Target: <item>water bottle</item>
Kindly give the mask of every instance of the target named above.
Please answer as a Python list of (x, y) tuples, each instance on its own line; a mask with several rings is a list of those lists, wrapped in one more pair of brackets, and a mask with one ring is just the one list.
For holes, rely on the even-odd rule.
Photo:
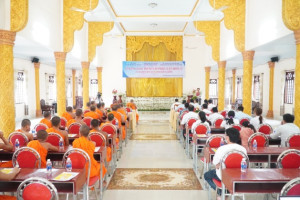
[(257, 150), (257, 141), (255, 139), (253, 142), (253, 150), (257, 151), (255, 150)]
[(210, 137), (211, 135), (211, 130), (208, 130), (207, 132), (207, 136)]
[(51, 174), (52, 172), (52, 163), (49, 158), (48, 160), (47, 158), (46, 166), (47, 174)]
[(70, 159), (71, 158), (67, 158), (66, 165), (66, 171), (70, 172), (71, 170), (72, 172), (72, 163)]
[(64, 142), (62, 138), (59, 140), (59, 149), (60, 151), (64, 149)]
[(220, 145), (221, 146), (223, 146), (225, 144), (223, 138), (221, 138)]
[(247, 163), (245, 158), (243, 158), (241, 162), (241, 172), (246, 172), (247, 167)]
[(35, 130), (33, 128), (32, 133), (33, 137), (37, 136), (36, 135)]
[(20, 148), (20, 144), (18, 139), (16, 139), (15, 142), (15, 150), (18, 150)]

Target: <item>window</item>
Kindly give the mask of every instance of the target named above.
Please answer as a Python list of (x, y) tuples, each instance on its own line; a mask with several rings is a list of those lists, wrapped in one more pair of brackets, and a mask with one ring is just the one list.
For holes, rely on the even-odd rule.
[(23, 71), (18, 71), (20, 72), (17, 72), (16, 84), (15, 95), (15, 103), (18, 104), (25, 103), (26, 86), (25, 85), (25, 75)]
[(48, 82), (49, 80), (48, 88), (49, 100), (54, 100), (55, 102), (56, 98), (56, 87), (55, 76), (53, 75), (49, 75), (49, 77)]
[(72, 98), (72, 90), (71, 79), (72, 78), (68, 77), (66, 83), (67, 81), (67, 98)]
[(237, 99), (242, 99), (242, 78), (241, 77), (237, 77)]
[(260, 76), (258, 75), (254, 75), (253, 82), (253, 99), (257, 101), (261, 100), (260, 99)]
[(293, 104), (294, 100), (294, 78), (295, 76), (294, 71), (288, 71), (290, 72), (286, 72), (285, 84), (284, 93), (284, 103), (287, 104)]
[(91, 79), (90, 81), (89, 96), (92, 97), (96, 97), (96, 96), (98, 92), (98, 80), (96, 79)]
[(217, 87), (217, 79), (210, 79), (209, 88), (209, 97), (217, 97), (217, 92), (218, 94)]

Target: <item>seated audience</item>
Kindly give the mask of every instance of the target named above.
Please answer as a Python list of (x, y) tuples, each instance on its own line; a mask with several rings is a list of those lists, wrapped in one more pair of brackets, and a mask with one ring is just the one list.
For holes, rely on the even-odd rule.
[(199, 103), (199, 99), (197, 99), (199, 98), (195, 99), (194, 108), (197, 110), (201, 110), (201, 107)]
[(260, 125), (265, 123), (265, 120), (262, 116), (262, 109), (260, 108), (255, 108), (254, 112), (256, 116), (257, 117), (255, 117), (250, 120), (250, 122), (254, 127), (257, 131)]
[(44, 124), (49, 128), (53, 127), (52, 126), (51, 123), (51, 113), (49, 111), (45, 111), (43, 115), (45, 117), (39, 122), (43, 124)]
[(96, 107), (95, 106), (91, 106), (90, 109), (90, 111), (84, 114), (84, 117), (90, 117), (94, 119), (100, 120), (100, 116), (96, 111)]
[(181, 121), (181, 125), (183, 126), (187, 123), (188, 119), (192, 117), (197, 118), (198, 118), (198, 114), (195, 112), (194, 111), (194, 107), (193, 105), (189, 105), (188, 107), (188, 111), (190, 111), (184, 115)]
[(73, 148), (78, 148), (83, 150), (89, 155), (91, 163), (90, 174), (90, 178), (95, 176), (99, 176), (100, 178), (100, 170), (102, 167), (102, 177), (104, 177), (107, 171), (107, 170), (104, 165), (97, 162), (94, 157), (95, 146), (95, 142), (92, 141), (88, 138), (89, 132), (90, 131), (88, 126), (84, 125), (83, 124), (80, 128), (79, 138), (74, 140), (73, 144)]
[(240, 106), (238, 106), (235, 116), (235, 119), (241, 120), (243, 118), (248, 118), (246, 119), (251, 120), (252, 117), (247, 114), (243, 112), (244, 108), (241, 104)]
[(33, 135), (34, 134), (30, 133), (31, 121), (28, 119), (23, 119), (21, 123), (21, 129), (16, 130), (16, 132), (21, 132), (27, 136), (28, 140), (29, 141), (33, 140)]
[(194, 99), (190, 99), (190, 105), (193, 105), (194, 107)]
[(177, 97), (175, 100), (175, 101), (171, 106), (171, 110), (175, 110), (177, 106), (181, 105), (180, 104), (178, 101)]
[(83, 120), (83, 114), (82, 109), (76, 109), (75, 118), (76, 119), (72, 119), (67, 122), (67, 127), (69, 127), (72, 123), (76, 123), (75, 122), (80, 124), (82, 125), (86, 125), (86, 124)]
[(206, 114), (202, 111), (201, 110), (198, 114), (199, 116), (199, 120), (198, 120), (194, 123), (193, 124), (191, 129), (193, 134), (194, 133), (195, 135), (195, 130), (198, 125), (201, 124), (206, 124), (209, 128), (208, 132), (209, 131), (210, 131), (211, 122), (208, 120), (207, 121)]
[[(216, 169), (211, 170), (207, 172), (204, 174), (204, 178), (210, 186), (212, 188), (216, 191), (216, 186), (213, 181), (213, 179), (221, 180), (221, 168), (220, 163), (226, 153), (227, 153), (233, 150), (237, 150), (247, 154), (247, 153), (246, 149), (242, 146), (238, 144), (238, 143), (240, 139), (240, 134), (238, 130), (233, 128), (230, 128), (226, 129), (226, 136), (225, 134), (226, 142), (227, 144), (220, 147), (219, 147), (215, 153), (213, 160), (213, 165), (215, 165)], [(221, 199), (220, 194), (221, 196), (221, 191), (217, 191), (218, 195), (217, 199)]]
[(103, 111), (101, 109), (101, 103), (98, 103), (96, 106), (96, 113), (100, 116), (100, 120), (102, 120), (103, 116)]
[(46, 129), (47, 133), (49, 133), (53, 132), (58, 134), (62, 137), (64, 141), (64, 145), (66, 146), (70, 145), (69, 144), (68, 134), (67, 131), (63, 130), (60, 130), (59, 127), (61, 126), (61, 122), (60, 117), (56, 116), (55, 116), (51, 119), (52, 127), (53, 128)]
[(65, 111), (62, 115), (63, 119), (64, 117), (67, 121), (67, 122), (72, 119), (74, 119), (75, 116), (73, 112), (73, 108), (70, 106), (69, 105), (66, 109), (66, 113)]
[(210, 112), (214, 106), (215, 107), (217, 106), (215, 105), (214, 105), (212, 99), (209, 99), (208, 102), (208, 108), (207, 108)]
[[(107, 117), (107, 121), (106, 121), (99, 126), (101, 127), (106, 124), (112, 124), (113, 126), (113, 123), (112, 123), (115, 117), (114, 116), (112, 113), (109, 113)], [(116, 141), (116, 142), (117, 147), (119, 143), (119, 139), (117, 136)], [(118, 126), (115, 128), (120, 128)]]
[(181, 104), (178, 104), (180, 105), (176, 107), (175, 110), (177, 113), (178, 109), (182, 108), (183, 110), (185, 108), (186, 100), (183, 100)]
[[(14, 149), (13, 145), (9, 143), (9, 142), (4, 136), (4, 135), (2, 131), (0, 131), (0, 141), (1, 139), (3, 143), (0, 143), (0, 151), (4, 150), (9, 151), (13, 151)], [(13, 161), (1, 162), (0, 160), (0, 168), (9, 168), (13, 167), (12, 162)]]
[(228, 118), (227, 118), (222, 122), (220, 126), (225, 128), (226, 129), (230, 128), (231, 126), (236, 124), (237, 125), (239, 124), (239, 120), (238, 120), (234, 118), (235, 116), (235, 112), (231, 110), (232, 111), (229, 111), (227, 115), (228, 115)]
[(92, 103), (88, 102), (86, 104), (86, 110), (90, 110), (91, 104)]
[(184, 106), (184, 109), (179, 112), (179, 117), (181, 117), (181, 116), (184, 112), (188, 111), (189, 103), (186, 102)]
[(243, 146), (248, 146), (248, 140), (250, 136), (256, 132), (256, 131), (255, 127), (252, 124), (251, 125), (249, 121), (245, 121), (242, 123), (242, 127), (240, 132), (241, 142)]
[(34, 141), (29, 142), (27, 146), (32, 148), (36, 150), (39, 154), (41, 159), (41, 168), (46, 168), (46, 159), (48, 151), (49, 150), (54, 151), (58, 151), (58, 147), (56, 147), (51, 144), (47, 142), (46, 141), (48, 137), (48, 133), (44, 130), (39, 130), (37, 133), (37, 140), (32, 140)]
[(224, 117), (220, 114), (218, 112), (218, 108), (217, 107), (213, 107), (212, 110), (212, 115), (211, 113), (208, 117), (208, 120), (213, 123), (216, 119), (220, 118), (224, 119)]
[(283, 117), (283, 119), (280, 126), (274, 130), (275, 131), (271, 134), (270, 135), (271, 138), (275, 139), (280, 137), (281, 139), (281, 146), (284, 147), (286, 146), (285, 143), (288, 137), (293, 134), (296, 133), (300, 133), (299, 127), (293, 123), (294, 121), (294, 115), (288, 114), (284, 114)]
[[(20, 172), (20, 168), (16, 167), (14, 167), (11, 173), (8, 173), (8, 174), (1, 171), (0, 172), (0, 180), (6, 181), (10, 181), (14, 179), (19, 173)], [(0, 199), (3, 200), (17, 200), (17, 198), (13, 196), (1, 195), (0, 194)]]
[(139, 117), (137, 110), (138, 109), (136, 105), (137, 104), (135, 104), (133, 99), (131, 99), (129, 103), (127, 103), (126, 107), (128, 107), (132, 109), (132, 110), (136, 110), (136, 122), (138, 125)]
[(208, 115), (212, 113), (208, 108), (208, 105), (207, 104), (203, 104), (202, 107), (202, 111), (206, 113)]

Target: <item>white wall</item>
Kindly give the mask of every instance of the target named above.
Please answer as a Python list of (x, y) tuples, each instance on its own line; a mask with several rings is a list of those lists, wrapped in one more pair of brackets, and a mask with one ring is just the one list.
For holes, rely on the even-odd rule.
[(220, 23), (220, 36), (221, 34), (220, 41), (220, 61), (226, 60), (239, 54), (240, 53), (236, 50), (234, 42), (234, 34), (233, 30), (229, 30), (225, 27), (224, 20)]
[(0, 29), (9, 30), (10, 30), (10, 0), (1, 0), (0, 3)]

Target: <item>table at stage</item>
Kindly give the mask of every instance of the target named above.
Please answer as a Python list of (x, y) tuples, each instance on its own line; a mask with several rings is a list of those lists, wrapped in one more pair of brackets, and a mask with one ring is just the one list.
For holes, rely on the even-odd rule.
[[(84, 193), (88, 192), (87, 191), (87, 188), (85, 184), (86, 180), (86, 176), (85, 169), (72, 169), (72, 172), (78, 172), (79, 174), (75, 177), (72, 179), (68, 181), (57, 181), (51, 180), (66, 170), (64, 169), (52, 169), (52, 175), (48, 176), (46, 170), (47, 169), (36, 169), (22, 168), (21, 170), (20, 168), (20, 172), (14, 179), (10, 181), (6, 181), (0, 180), (0, 192), (16, 192), (18, 187), (22, 181), (23, 182), (26, 179), (33, 177), (38, 177), (48, 179), (57, 189), (58, 193), (70, 193), (76, 195), (83, 187), (84, 189)], [(86, 198), (86, 195), (83, 196)]]
[(245, 173), (243, 173), (238, 169), (222, 169), (222, 181), (226, 188), (231, 194), (242, 193), (279, 193), (285, 184), (289, 181), (300, 176), (300, 169), (247, 169)]

